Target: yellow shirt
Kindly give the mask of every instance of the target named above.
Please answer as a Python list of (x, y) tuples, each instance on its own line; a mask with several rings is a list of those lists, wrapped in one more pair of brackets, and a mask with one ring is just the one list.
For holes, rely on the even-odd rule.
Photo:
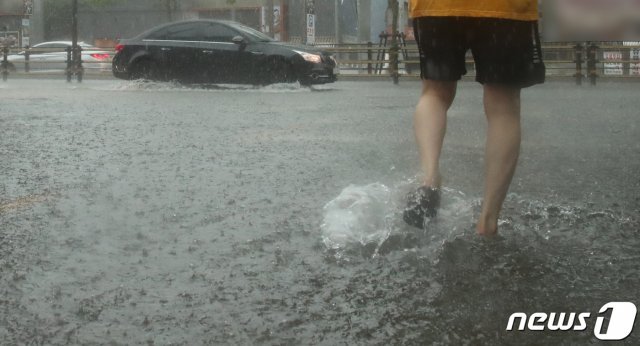
[(538, 20), (538, 0), (410, 0), (410, 17), (441, 16), (478, 17), (511, 19), (516, 20)]

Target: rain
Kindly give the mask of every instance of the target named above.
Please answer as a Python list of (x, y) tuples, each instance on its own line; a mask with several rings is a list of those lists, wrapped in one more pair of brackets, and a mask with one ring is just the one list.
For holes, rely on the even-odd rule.
[[(307, 80), (240, 82), (211, 80), (206, 82), (115, 78), (111, 67), (90, 69), (84, 60), (83, 78), (67, 81), (65, 66), (40, 69), (34, 59), (30, 73), (19, 63), (0, 86), (0, 345), (331, 345), (344, 344), (475, 345), (546, 344), (581, 345), (598, 343), (596, 321), (605, 321), (604, 334), (616, 320), (613, 309), (600, 311), (608, 302), (640, 303), (640, 206), (639, 79), (634, 73), (634, 44), (598, 43), (597, 78), (590, 74), (587, 45), (579, 41), (584, 64), (579, 72), (563, 55), (574, 54), (578, 41), (562, 38), (572, 44), (546, 43), (547, 82), (522, 91), (523, 139), (519, 163), (500, 216), (498, 237), (478, 237), (474, 225), (481, 211), (486, 121), (482, 107), (483, 87), (474, 81), (475, 66), (467, 61), (468, 75), (459, 82), (455, 101), (448, 113), (448, 127), (440, 165), (444, 181), (440, 210), (419, 230), (402, 221), (407, 195), (420, 185), (421, 170), (413, 129), (413, 113), (422, 88), (409, 38), (406, 55), (385, 45), (378, 64), (370, 62), (366, 49), (377, 48), (393, 7), (382, 1), (346, 0), (284, 1), (144, 1), (140, 3), (78, 0), (78, 40), (113, 55), (118, 45), (154, 26), (185, 19), (223, 19), (238, 22), (314, 54), (328, 51), (337, 61), (337, 80), (309, 84)], [(16, 35), (16, 41), (28, 36), (31, 44), (71, 40), (69, 22), (59, 20), (72, 6), (56, 1), (59, 12), (41, 12), (51, 3), (33, 0), (29, 36)], [(589, 313), (585, 330), (520, 330), (507, 328), (512, 314)], [(22, 23), (26, 3), (21, 0), (0, 5), (0, 37), (7, 39)], [(398, 1), (396, 25), (407, 26), (408, 1)], [(309, 43), (304, 14), (315, 14), (315, 43)], [(619, 344), (639, 344), (637, 328)], [(116, 22), (107, 20), (129, 10)], [(16, 55), (26, 47), (11, 47)], [(135, 22), (135, 14), (148, 13)]]

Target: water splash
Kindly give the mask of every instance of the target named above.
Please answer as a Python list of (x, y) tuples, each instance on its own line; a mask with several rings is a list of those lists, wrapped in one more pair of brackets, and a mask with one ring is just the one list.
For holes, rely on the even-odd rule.
[(339, 250), (355, 243), (365, 246), (371, 243), (380, 244), (386, 240), (391, 232), (391, 222), (393, 215), (392, 209), (389, 207), (391, 203), (391, 190), (381, 183), (374, 183), (364, 186), (350, 185), (341, 192), (338, 197), (327, 203), (324, 207), (324, 220), (321, 226), (323, 242), (328, 249)]
[[(443, 188), (442, 204), (437, 217), (429, 219), (424, 230), (417, 229), (405, 224), (402, 218), (406, 194), (417, 186), (414, 178), (400, 183), (390, 188), (380, 183), (365, 185), (350, 185), (324, 206), (324, 218), (321, 226), (322, 240), (326, 248), (339, 259), (349, 260), (352, 255), (369, 258), (397, 251), (414, 251), (419, 257), (436, 263), (443, 250), (450, 243), (462, 237), (483, 240), (475, 235), (475, 222), (480, 214), (481, 199), (451, 188)], [(499, 223), (500, 232), (497, 240), (503, 239), (520, 244), (537, 244), (542, 248), (554, 242), (563, 242), (570, 238), (572, 243), (606, 243), (600, 238), (607, 237), (606, 232), (599, 231), (615, 225), (626, 238), (637, 224), (636, 220), (620, 210), (610, 209), (599, 209), (589, 205), (576, 205), (533, 199), (511, 193), (507, 198)]]
[(237, 91), (250, 92), (273, 93), (309, 92), (316, 91), (329, 91), (334, 89), (320, 86), (307, 87), (301, 86), (299, 82), (291, 83), (282, 83), (260, 86), (241, 84), (183, 84), (176, 82), (162, 82), (143, 80), (135, 80), (131, 81), (123, 81), (104, 87), (99, 88), (100, 90), (111, 91), (152, 91), (156, 92), (161, 91), (201, 91), (214, 92)]
[(474, 212), (479, 206), (479, 200), (469, 198), (462, 192), (447, 188), (443, 188), (443, 202), (438, 217), (427, 221), (426, 230), (420, 230), (405, 224), (402, 218), (407, 193), (416, 186), (414, 179), (401, 182), (392, 188), (378, 182), (367, 185), (348, 185), (339, 195), (324, 206), (324, 218), (321, 227), (323, 243), (327, 249), (334, 252), (337, 258), (345, 258), (345, 253), (363, 250), (365, 257), (374, 257), (379, 254), (397, 250), (407, 250), (419, 248), (435, 256), (444, 243), (464, 233), (471, 224)]

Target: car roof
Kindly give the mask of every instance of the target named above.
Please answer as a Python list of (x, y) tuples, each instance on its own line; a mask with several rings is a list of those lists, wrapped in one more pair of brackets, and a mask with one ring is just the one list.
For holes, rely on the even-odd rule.
[(159, 25), (149, 29), (143, 32), (135, 37), (140, 38), (146, 36), (151, 33), (161, 29), (167, 27), (179, 24), (194, 23), (213, 23), (222, 24), (234, 27), (248, 27), (241, 23), (233, 21), (227, 20), (209, 19), (205, 19), (199, 18), (201, 19), (192, 19), (176, 21)]
[(233, 24), (241, 24), (230, 20), (208, 19), (199, 18), (197, 19), (191, 19), (176, 21), (168, 23), (163, 24), (155, 27), (156, 28), (173, 25), (175, 24), (192, 23), (196, 23), (200, 22), (211, 23)]
[[(33, 46), (31, 47), (38, 47), (47, 44), (62, 44), (70, 46), (72, 45), (72, 41), (46, 41), (48, 42), (43, 42), (36, 44)], [(83, 46), (90, 47), (94, 47), (88, 44), (83, 41), (80, 42), (78, 42), (78, 45)]]

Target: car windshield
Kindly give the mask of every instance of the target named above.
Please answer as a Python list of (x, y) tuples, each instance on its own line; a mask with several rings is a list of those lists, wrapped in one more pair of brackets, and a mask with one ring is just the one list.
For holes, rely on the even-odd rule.
[(232, 27), (241, 31), (246, 35), (253, 41), (266, 42), (274, 41), (274, 39), (259, 31), (247, 26), (237, 24), (233, 23), (235, 24), (231, 24)]

